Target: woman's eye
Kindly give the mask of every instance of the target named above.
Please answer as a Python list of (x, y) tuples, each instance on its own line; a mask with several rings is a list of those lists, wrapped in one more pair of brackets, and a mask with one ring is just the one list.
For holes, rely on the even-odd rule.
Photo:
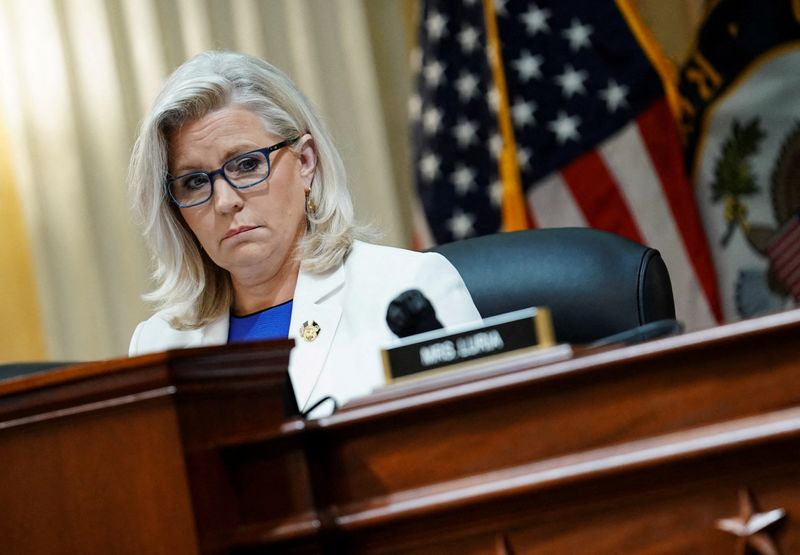
[(257, 159), (249, 157), (245, 157), (236, 161), (236, 171), (240, 173), (250, 173), (256, 171), (259, 167), (260, 163)]
[(209, 182), (208, 176), (204, 174), (196, 174), (198, 175), (188, 176), (183, 180), (183, 187), (187, 189), (194, 190), (202, 188), (208, 184)]

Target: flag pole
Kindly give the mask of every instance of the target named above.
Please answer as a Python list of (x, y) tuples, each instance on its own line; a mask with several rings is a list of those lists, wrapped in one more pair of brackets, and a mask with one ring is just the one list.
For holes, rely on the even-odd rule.
[(498, 108), (497, 113), (503, 144), (499, 159), (499, 172), (503, 188), (501, 217), (503, 231), (513, 231), (525, 229), (532, 227), (522, 191), (521, 179), (517, 157), (517, 147), (510, 115), (509, 102), (498, 30), (493, 0), (483, 0), (484, 14), (486, 26), (489, 62), (491, 67), (494, 85), (498, 95)]

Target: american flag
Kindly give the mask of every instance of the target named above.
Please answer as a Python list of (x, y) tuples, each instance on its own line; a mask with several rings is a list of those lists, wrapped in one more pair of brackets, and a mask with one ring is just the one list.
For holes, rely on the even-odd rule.
[(776, 275), (787, 288), (796, 300), (800, 300), (800, 212), (789, 220), (767, 247), (767, 252)]
[[(626, 0), (449, 1), (429, 0), (421, 2), (419, 46), (411, 59), (417, 86), (409, 105), (417, 189), (424, 216), (418, 213), (417, 240), (421, 247), (520, 227), (507, 219), (509, 203), (518, 203), (524, 214), (524, 227), (589, 226), (609, 230), (660, 250), (670, 271), (678, 316), (692, 329), (715, 325), (720, 316), (715, 276), (706, 239), (683, 165), (677, 128), (657, 66), (657, 49)], [(502, 149), (512, 148), (513, 173), (498, 170)], [(504, 134), (503, 118), (511, 124)]]

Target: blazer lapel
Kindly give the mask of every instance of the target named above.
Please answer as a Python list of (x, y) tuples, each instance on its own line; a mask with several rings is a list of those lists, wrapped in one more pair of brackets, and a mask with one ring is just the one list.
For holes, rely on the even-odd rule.
[[(342, 312), (341, 290), (344, 284), (344, 269), (340, 264), (336, 269), (321, 275), (310, 274), (301, 270), (299, 275), (294, 297), (289, 336), (295, 339), (295, 347), (291, 353), (290, 374), (298, 404), (302, 411), (313, 397), (315, 388), (331, 348), (338, 327)], [(301, 329), (306, 322), (310, 325), (314, 323), (320, 327), (315, 338), (304, 339)]]

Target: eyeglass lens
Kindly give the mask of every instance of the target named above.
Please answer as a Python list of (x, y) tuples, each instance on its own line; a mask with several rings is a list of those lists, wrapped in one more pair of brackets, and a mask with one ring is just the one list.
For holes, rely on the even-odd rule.
[[(230, 185), (236, 188), (245, 188), (253, 186), (265, 180), (269, 174), (269, 161), (266, 154), (260, 150), (241, 155), (226, 162), (222, 169), (224, 176)], [(210, 174), (205, 172), (199, 172), (182, 176), (171, 181), (169, 185), (171, 197), (182, 207), (199, 204), (208, 200), (212, 194), (212, 178)]]

